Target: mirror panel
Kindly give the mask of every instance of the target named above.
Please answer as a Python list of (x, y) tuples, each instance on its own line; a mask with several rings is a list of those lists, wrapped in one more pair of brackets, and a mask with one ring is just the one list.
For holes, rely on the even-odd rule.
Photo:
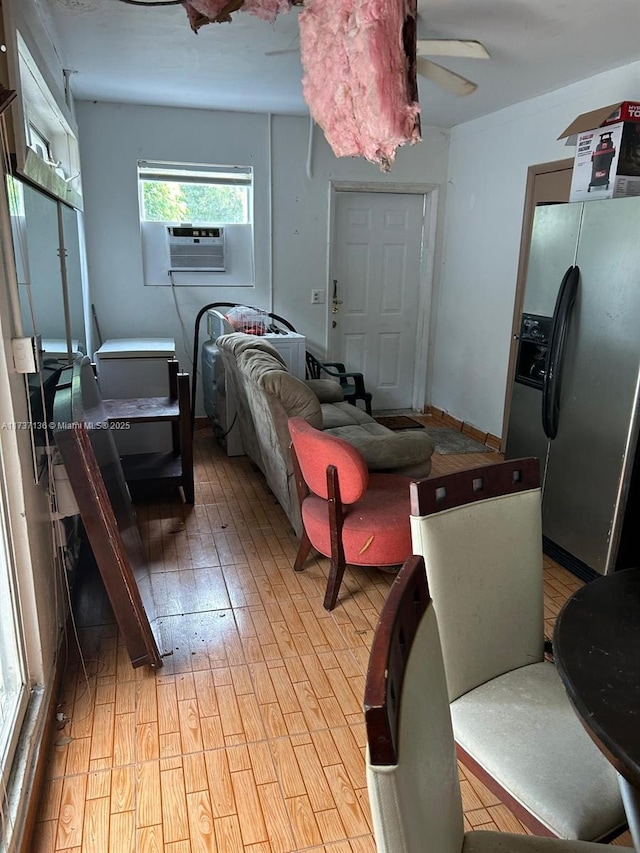
[(46, 462), (45, 448), (50, 441), (45, 424), (51, 420), (52, 395), (59, 371), (66, 365), (72, 363), (77, 352), (85, 353), (84, 293), (78, 212), (36, 188), (12, 176), (7, 176), (7, 186), (23, 333), (25, 337), (40, 336), (42, 352), (40, 372), (28, 375), (31, 432), (34, 448), (34, 465), (36, 482), (40, 478)]
[[(13, 177), (8, 177), (8, 190), (15, 258), (22, 318), (25, 336), (39, 334), (42, 340), (45, 359), (58, 358), (69, 364), (77, 352), (85, 353), (85, 328), (79, 223), (77, 211)], [(67, 354), (70, 345), (71, 359)]]
[(41, 334), (44, 352), (65, 353), (67, 335), (65, 317), (64, 296), (59, 254), (60, 240), (58, 221), (58, 203), (29, 185), (23, 185), (25, 223), (25, 235), (26, 257), (22, 258), (24, 277), (20, 284), (22, 314), (25, 334)]

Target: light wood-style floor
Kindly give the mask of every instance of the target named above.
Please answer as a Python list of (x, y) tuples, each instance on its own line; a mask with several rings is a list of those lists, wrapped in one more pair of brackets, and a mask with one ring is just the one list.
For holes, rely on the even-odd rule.
[[(161, 605), (156, 633), (165, 662), (158, 672), (131, 667), (111, 614), (95, 600), (80, 615), (84, 624), (79, 630), (84, 668), (69, 636), (70, 655), (58, 711), (63, 716), (50, 754), (31, 853), (155, 853), (267, 853), (271, 851), (374, 853), (364, 771), (364, 731), (361, 707), (369, 644), (391, 577), (374, 571), (348, 570), (337, 608), (328, 614), (322, 606), (327, 561), (311, 560), (305, 573), (292, 572), (296, 541), (282, 510), (246, 458), (228, 459), (215, 443), (208, 427), (196, 433), (196, 505), (190, 509), (176, 500), (136, 505)], [(513, 815), (465, 770), (461, 770), (466, 827), (525, 831)], [(581, 582), (549, 560), (545, 567), (546, 626), (549, 631), (564, 600)], [(434, 474), (486, 464), (499, 458), (494, 452), (434, 457)]]

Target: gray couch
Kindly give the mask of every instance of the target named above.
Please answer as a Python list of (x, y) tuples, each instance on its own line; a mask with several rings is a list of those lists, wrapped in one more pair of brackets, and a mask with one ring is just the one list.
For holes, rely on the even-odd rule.
[(340, 384), (331, 380), (302, 381), (291, 375), (277, 350), (260, 337), (238, 333), (220, 336), (216, 342), (223, 360), (226, 382), (236, 397), (240, 432), (245, 452), (263, 472), (270, 488), (286, 513), (296, 533), (300, 535), (302, 529), (290, 451), (290, 438), (286, 421), (293, 416), (303, 417), (316, 428), (325, 430), (348, 441), (360, 451), (370, 470), (404, 474), (413, 478), (426, 477), (430, 470), (433, 445), (424, 430), (390, 431), (360, 409), (343, 401)]

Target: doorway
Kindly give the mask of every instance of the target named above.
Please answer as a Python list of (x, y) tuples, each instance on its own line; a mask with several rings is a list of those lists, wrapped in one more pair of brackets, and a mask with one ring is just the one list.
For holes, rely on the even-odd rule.
[(519, 336), (534, 214), (537, 206), (543, 204), (565, 203), (569, 201), (573, 162), (572, 158), (531, 166), (528, 170), (524, 207), (519, 261), (517, 277), (508, 371), (502, 432), (501, 451), (505, 451), (511, 405), (512, 390), (516, 369)]
[(406, 409), (423, 410), (426, 400), (426, 370), (433, 261), (433, 242), (435, 230), (435, 188), (394, 185), (389, 187), (353, 186), (347, 188), (333, 184), (331, 257), (329, 291), (330, 353), (332, 359), (344, 362), (348, 371), (363, 372), (366, 388), (373, 394), (373, 406), (375, 410)]

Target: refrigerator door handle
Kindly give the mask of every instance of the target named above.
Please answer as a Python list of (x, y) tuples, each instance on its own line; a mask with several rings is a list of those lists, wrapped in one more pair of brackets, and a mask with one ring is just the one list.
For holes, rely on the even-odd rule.
[(576, 298), (579, 283), (580, 271), (578, 266), (571, 266), (567, 270), (563, 278), (558, 295), (553, 317), (552, 329), (544, 375), (542, 393), (542, 425), (546, 437), (551, 440), (556, 437), (558, 428), (560, 384), (563, 356), (572, 308)]

